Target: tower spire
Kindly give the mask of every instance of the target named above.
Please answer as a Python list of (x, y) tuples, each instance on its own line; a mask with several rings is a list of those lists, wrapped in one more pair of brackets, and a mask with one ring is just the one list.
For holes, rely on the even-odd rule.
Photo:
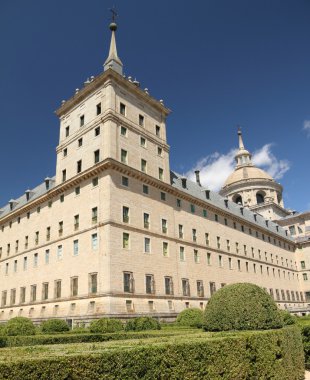
[(116, 45), (115, 31), (117, 30), (117, 25), (115, 21), (117, 14), (114, 8), (109, 10), (112, 12), (112, 22), (111, 22), (109, 27), (112, 33), (111, 36), (111, 40), (110, 45), (109, 54), (104, 64), (104, 71), (105, 71), (111, 68), (112, 69), (122, 75), (123, 71), (123, 65), (119, 57), (118, 57)]
[(238, 134), (239, 150), (238, 150), (236, 155), (235, 158), (237, 165), (237, 167), (244, 166), (252, 166), (251, 156), (250, 152), (245, 149), (243, 141), (241, 128), (242, 127), (238, 126)]
[(242, 127), (238, 126), (238, 134), (239, 144), (239, 148), (240, 150), (244, 150), (244, 145), (242, 137), (242, 133), (241, 128)]

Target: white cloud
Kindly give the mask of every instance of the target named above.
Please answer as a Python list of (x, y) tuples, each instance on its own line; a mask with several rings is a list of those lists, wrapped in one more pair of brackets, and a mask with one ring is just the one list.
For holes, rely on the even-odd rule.
[[(235, 148), (225, 154), (221, 154), (217, 152), (211, 154), (199, 160), (193, 168), (185, 174), (192, 180), (195, 180), (194, 170), (200, 170), (200, 178), (202, 185), (214, 191), (219, 191), (227, 178), (233, 171), (235, 167), (235, 162), (234, 157), (236, 153)], [(253, 153), (252, 161), (255, 165), (262, 168), (274, 178), (279, 179), (289, 170), (290, 166), (289, 162), (286, 160), (278, 160), (271, 151), (272, 144), (267, 144)]]
[(303, 124), (303, 130), (305, 130), (307, 134), (308, 137), (310, 137), (310, 120), (305, 120)]

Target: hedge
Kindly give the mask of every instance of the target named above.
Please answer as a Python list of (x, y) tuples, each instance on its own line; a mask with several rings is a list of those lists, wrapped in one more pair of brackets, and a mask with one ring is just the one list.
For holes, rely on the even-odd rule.
[(90, 332), (95, 333), (110, 333), (124, 330), (123, 324), (122, 324), (121, 320), (117, 319), (109, 318), (100, 318), (100, 319), (92, 321), (89, 328)]
[(13, 380), (61, 380), (65, 379), (76, 380), (81, 379), (85, 380), (98, 379), (102, 380), (125, 379), (167, 379), (171, 380), (182, 379), (242, 380), (250, 379), (297, 380), (304, 379), (304, 358), (300, 330), (295, 326), (290, 326), (282, 329), (265, 331), (242, 332), (225, 336), (221, 333), (219, 338), (203, 338), (197, 340), (180, 341), (176, 340), (151, 345), (146, 342), (133, 348), (128, 345), (110, 350), (103, 346), (102, 351), (96, 354), (76, 355), (64, 352), (60, 353), (58, 357), (45, 357), (37, 359), (26, 359), (20, 358), (15, 361), (4, 361), (0, 363), (0, 379)]
[(250, 283), (236, 283), (224, 287), (218, 290), (210, 299), (205, 309), (204, 316), (204, 322), (203, 326), (206, 331), (248, 330), (263, 330), (280, 328), (284, 326), (284, 322), (281, 314), (275, 302), (267, 292), (258, 286)]
[(177, 323), (182, 326), (186, 326), (193, 327), (201, 328), (203, 324), (203, 312), (201, 309), (195, 308), (190, 308), (183, 310), (177, 317)]
[(309, 369), (310, 369), (310, 325), (303, 325), (305, 326), (301, 326), (301, 328), (303, 339), (304, 348), (305, 360), (306, 368)]
[(60, 333), (64, 332), (69, 331), (69, 327), (65, 320), (57, 319), (50, 319), (43, 322), (42, 323), (40, 327), (42, 332), (42, 333), (47, 334), (56, 333)]
[(29, 318), (23, 317), (14, 317), (7, 322), (4, 329), (5, 335), (12, 336), (22, 336), (35, 335), (36, 331), (36, 329), (33, 323)]
[(160, 322), (156, 319), (151, 317), (145, 316), (147, 317), (140, 317), (134, 318), (130, 320), (126, 323), (125, 330), (128, 331), (139, 331), (156, 330), (160, 330), (161, 326)]

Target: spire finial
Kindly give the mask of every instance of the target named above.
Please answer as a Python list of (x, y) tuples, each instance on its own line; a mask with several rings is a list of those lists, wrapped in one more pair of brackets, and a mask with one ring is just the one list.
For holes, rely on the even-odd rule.
[(115, 21), (118, 14), (117, 13), (115, 7), (114, 7), (110, 9), (110, 10), (112, 14), (112, 21), (109, 26), (110, 29), (112, 33), (108, 58), (106, 60), (104, 64), (104, 71), (105, 71), (111, 68), (112, 69), (122, 75), (123, 69), (123, 65), (119, 57), (118, 57), (116, 45), (115, 32), (117, 29), (117, 25)]
[(235, 158), (237, 165), (237, 167), (244, 166), (251, 166), (253, 165), (251, 161), (251, 154), (245, 149), (242, 137), (242, 133), (241, 126), (237, 124), (238, 130), (239, 149), (236, 154)]
[(239, 125), (237, 125), (238, 129), (238, 133), (239, 145), (239, 150), (244, 150), (244, 145), (242, 137), (242, 133), (241, 126)]

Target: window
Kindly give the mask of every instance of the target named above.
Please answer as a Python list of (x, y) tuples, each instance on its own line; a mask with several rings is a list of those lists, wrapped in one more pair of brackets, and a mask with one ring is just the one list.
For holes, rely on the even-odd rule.
[(28, 245), (29, 237), (27, 236), (25, 236), (25, 249), (28, 249)]
[(123, 278), (124, 292), (131, 293), (135, 292), (134, 291), (134, 282), (133, 273), (131, 272), (123, 272)]
[(196, 229), (192, 229), (192, 238), (193, 242), (196, 242), (197, 240), (197, 233)]
[(35, 234), (35, 244), (38, 245), (39, 241), (39, 231), (36, 231)]
[(150, 253), (150, 238), (146, 237), (144, 239), (144, 252), (146, 253)]
[(145, 173), (146, 173), (147, 169), (147, 161), (143, 159), (141, 159), (141, 171)]
[(62, 170), (62, 182), (65, 182), (66, 180), (66, 169)]
[(121, 126), (121, 132), (120, 132), (122, 136), (127, 136), (127, 128), (126, 128), (123, 126)]
[(172, 277), (165, 277), (164, 282), (165, 280), (165, 294), (168, 295), (173, 295), (173, 284)]
[(164, 172), (162, 168), (159, 168), (159, 179), (162, 180), (163, 180), (164, 174)]
[(17, 253), (19, 248), (19, 240), (16, 240), (15, 245), (15, 253)]
[(197, 286), (197, 296), (200, 297), (204, 297), (204, 290), (203, 281), (201, 280), (197, 280), (196, 284)]
[(42, 284), (42, 300), (47, 300), (48, 298), (48, 291), (49, 283), (46, 283), (46, 282)]
[(50, 226), (46, 228), (46, 240), (49, 241), (50, 240), (51, 232), (51, 227)]
[(16, 301), (16, 289), (11, 289), (10, 298), (10, 303), (11, 305), (15, 305)]
[(150, 225), (149, 220), (150, 220), (149, 215), (148, 213), (144, 213), (143, 218), (144, 224), (144, 228), (148, 228), (147, 229), (149, 228), (149, 223)]
[(73, 243), (73, 255), (76, 256), (79, 254), (79, 242), (78, 240), (74, 240)]
[(125, 164), (127, 164), (127, 151), (123, 149), (121, 149), (121, 162)]
[(157, 152), (158, 156), (162, 156), (162, 148), (161, 147), (157, 147)]
[(209, 283), (210, 289), (210, 295), (212, 296), (216, 291), (216, 286), (215, 282), (211, 282)]
[(98, 209), (99, 208), (96, 207), (92, 208), (92, 222), (93, 224), (97, 223), (98, 219)]
[(57, 248), (57, 259), (60, 260), (62, 259), (63, 253), (62, 245), (59, 245)]
[(223, 267), (223, 260), (221, 255), (219, 255), (218, 259), (219, 263), (219, 267)]
[(209, 238), (209, 233), (205, 233), (205, 240), (206, 246), (209, 246), (210, 243)]
[(74, 218), (74, 229), (75, 231), (79, 229), (79, 215), (75, 215)]
[(6, 263), (5, 270), (5, 275), (8, 275), (9, 269), (9, 263)]
[(94, 133), (95, 137), (99, 136), (100, 134), (100, 127), (96, 127), (94, 130)]
[(191, 213), (195, 213), (195, 205), (191, 204), (190, 207), (190, 209)]
[(49, 264), (50, 252), (51, 251), (47, 250), (45, 252), (45, 264)]
[(227, 218), (224, 218), (224, 223), (227, 227), (228, 223)]
[(207, 218), (207, 210), (205, 209), (203, 209), (203, 217), (206, 218)]
[(211, 265), (211, 253), (208, 252), (207, 255), (207, 264), (210, 265)]
[(180, 199), (176, 199), (176, 203), (178, 208), (182, 207), (181, 206), (181, 200)]
[(30, 290), (30, 302), (35, 302), (36, 300), (36, 299), (37, 293), (36, 295), (37, 290), (37, 286), (35, 285), (31, 285)]
[(78, 277), (71, 277), (70, 285), (71, 295), (72, 297), (76, 297), (78, 294)]
[(237, 241), (235, 244), (236, 249), (236, 253), (239, 253), (239, 244)]
[(140, 146), (142, 147), (146, 147), (146, 139), (144, 137), (140, 137)]
[(144, 116), (140, 114), (139, 115), (139, 124), (140, 126), (144, 126)]
[(1, 304), (2, 307), (6, 306), (7, 300), (7, 291), (2, 291)]
[(160, 137), (160, 126), (156, 125), (155, 128), (155, 133), (157, 137)]
[(63, 151), (63, 157), (66, 157), (68, 152), (67, 148), (64, 148)]
[[(239, 271), (241, 271), (241, 264), (240, 260), (237, 260), (238, 268)], [(262, 269), (262, 266), (261, 267)]]
[(227, 240), (226, 239), (227, 251), (230, 252), (230, 242), (231, 241)]
[(96, 150), (95, 152), (94, 150), (94, 162), (95, 164), (99, 162), (100, 160), (100, 150)]
[(99, 180), (99, 178), (98, 177), (94, 177), (92, 180), (92, 186), (94, 187), (98, 186)]
[(83, 138), (79, 138), (78, 141), (78, 147), (81, 147), (83, 144)]
[(95, 233), (91, 235), (91, 239), (92, 249), (95, 250), (98, 248), (98, 237), (97, 233)]
[(120, 114), (124, 115), (125, 117), (126, 113), (126, 108), (125, 104), (121, 103), (120, 104)]
[(168, 257), (168, 244), (167, 242), (163, 242), (163, 255), (164, 257)]
[(162, 192), (161, 191), (160, 196), (162, 201), (165, 201), (166, 199), (166, 193)]
[(96, 294), (97, 292), (97, 273), (90, 273), (89, 276), (89, 293), (92, 294)]
[(82, 170), (82, 160), (78, 160), (80, 161), (77, 161), (77, 173), (80, 173)]
[(85, 117), (86, 116), (82, 115), (80, 117), (80, 127), (84, 126), (85, 122)]
[(14, 260), (14, 271), (16, 274), (17, 270), (17, 260)]
[(63, 221), (60, 221), (59, 224), (58, 231), (60, 238), (62, 236), (63, 232)]
[(167, 233), (167, 221), (166, 219), (162, 219), (161, 222), (162, 231), (163, 233)]
[(190, 289), (189, 280), (187, 279), (182, 279), (182, 292), (183, 296), (190, 296)]
[(129, 237), (130, 239), (129, 233), (125, 233), (124, 231), (123, 236), (123, 248), (125, 249), (129, 249)]
[(33, 266), (36, 267), (38, 266), (38, 253), (35, 253), (34, 255), (34, 259)]
[(198, 250), (194, 250), (194, 262), (196, 263), (200, 263), (200, 258), (199, 251)]
[(23, 269), (24, 271), (27, 270), (27, 261), (28, 263), (27, 257), (24, 257), (23, 264)]
[(145, 280), (146, 292), (148, 294), (155, 294), (155, 286), (154, 275), (150, 274), (148, 274), (145, 276)]
[(229, 258), (229, 269), (232, 269), (232, 260), (233, 259)]
[(25, 287), (21, 287), (20, 290), (20, 301), (21, 305), (23, 303), (25, 303), (26, 295), (26, 289)]
[(122, 185), (126, 187), (130, 186), (129, 185), (129, 181), (128, 177), (122, 176)]
[(183, 229), (183, 225), (179, 224), (178, 228), (179, 232), (179, 238), (183, 238), (184, 236)]
[(305, 269), (306, 268), (305, 261), (301, 261), (300, 263), (301, 265), (301, 269)]
[(220, 238), (221, 237), (217, 236), (217, 248), (220, 249), (221, 247)]
[(54, 285), (54, 298), (59, 299), (57, 298), (61, 298), (61, 280), (55, 280)]
[(96, 105), (96, 115), (102, 114), (101, 113), (101, 103), (100, 103)]
[(123, 221), (124, 223), (128, 223), (129, 221), (129, 207), (123, 206)]
[(65, 137), (68, 137), (70, 132), (70, 128), (68, 125), (65, 129)]
[(143, 193), (145, 194), (149, 194), (149, 187), (148, 186), (143, 184)]
[(179, 249), (179, 257), (180, 261), (185, 261), (185, 250), (183, 246), (182, 245)]
[(303, 273), (303, 280), (305, 281), (309, 280), (308, 279), (307, 273)]
[(216, 213), (214, 216), (216, 222), (218, 222), (218, 215)]

